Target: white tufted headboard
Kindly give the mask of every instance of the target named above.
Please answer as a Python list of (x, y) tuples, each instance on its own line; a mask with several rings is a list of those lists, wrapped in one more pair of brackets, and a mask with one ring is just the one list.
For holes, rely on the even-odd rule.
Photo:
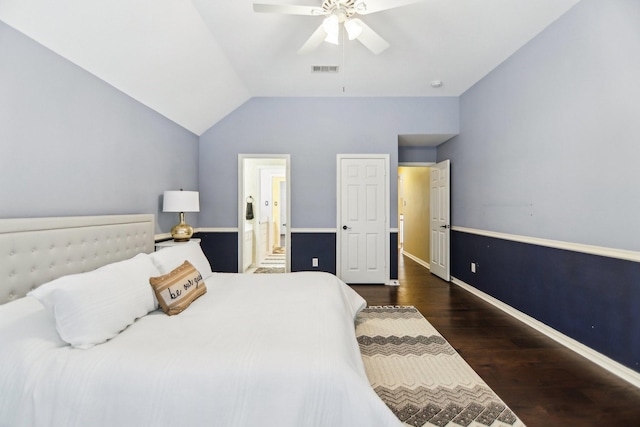
[(130, 258), (141, 252), (149, 253), (154, 250), (154, 216), (150, 214), (130, 215), (4, 219), (0, 219), (0, 304), (25, 296), (27, 292), (42, 284), (64, 275), (86, 272), (107, 264)]

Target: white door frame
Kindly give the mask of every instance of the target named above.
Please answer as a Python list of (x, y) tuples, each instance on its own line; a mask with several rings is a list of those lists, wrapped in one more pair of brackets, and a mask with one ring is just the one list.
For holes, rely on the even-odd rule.
[(342, 226), (343, 222), (341, 217), (342, 211), (341, 159), (383, 159), (385, 163), (385, 171), (386, 175), (385, 186), (385, 235), (383, 240), (385, 245), (384, 251), (385, 255), (385, 284), (389, 284), (390, 280), (390, 181), (391, 174), (397, 181), (397, 173), (393, 174), (389, 173), (390, 162), (390, 158), (389, 154), (337, 154), (337, 169), (336, 173), (337, 179), (337, 205), (336, 222), (337, 226), (336, 245), (336, 272), (338, 277), (342, 277), (342, 265), (341, 260), (342, 250), (341, 246), (342, 240)]
[[(238, 154), (238, 255), (238, 272), (243, 273), (243, 253), (245, 225), (245, 218), (244, 211), (245, 207), (244, 186), (244, 159), (281, 159), (285, 160), (286, 197), (287, 203), (285, 209), (288, 223), (291, 224), (291, 209), (290, 154)], [(285, 245), (286, 249), (285, 262), (285, 272), (291, 272), (291, 235), (290, 231), (291, 227), (287, 227), (285, 234)]]

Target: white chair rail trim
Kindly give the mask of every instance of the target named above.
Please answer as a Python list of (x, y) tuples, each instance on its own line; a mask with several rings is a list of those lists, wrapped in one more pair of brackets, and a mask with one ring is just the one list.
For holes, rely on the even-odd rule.
[(452, 226), (451, 230), (472, 234), (519, 242), (560, 249), (613, 258), (637, 262), (640, 262), (640, 252), (627, 250), (604, 247), (575, 243), (511, 234), (476, 229), (456, 226)]
[(337, 229), (335, 228), (292, 228), (290, 233), (337, 233)]
[[(239, 233), (239, 227), (203, 227), (201, 228), (194, 228), (194, 234), (199, 232), (222, 233)], [(292, 234), (299, 233), (337, 233), (337, 228), (292, 228), (291, 231)], [(170, 233), (163, 233), (161, 234), (157, 234), (154, 236), (156, 241), (164, 240), (171, 238)]]
[[(337, 228), (292, 228), (290, 233), (337, 233)], [(194, 233), (201, 232), (238, 232), (240, 228), (236, 227), (203, 227), (201, 228), (194, 228)], [(162, 240), (171, 237), (170, 233), (164, 233), (155, 235), (155, 240)], [(389, 232), (398, 232), (398, 228), (391, 228)]]

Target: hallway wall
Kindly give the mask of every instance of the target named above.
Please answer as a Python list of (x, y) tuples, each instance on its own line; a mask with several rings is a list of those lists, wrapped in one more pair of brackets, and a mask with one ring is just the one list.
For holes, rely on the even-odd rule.
[(410, 255), (418, 258), (426, 263), (430, 262), (430, 234), (429, 230), (430, 212), (430, 167), (398, 167), (399, 182), (403, 187), (399, 189), (398, 206), (398, 210), (399, 214), (404, 214), (404, 235), (403, 250)]

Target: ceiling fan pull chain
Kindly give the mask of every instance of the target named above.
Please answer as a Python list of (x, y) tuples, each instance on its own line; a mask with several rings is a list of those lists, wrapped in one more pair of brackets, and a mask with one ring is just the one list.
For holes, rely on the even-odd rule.
[(343, 82), (342, 87), (342, 92), (345, 93), (346, 91), (346, 72), (345, 51), (345, 31), (343, 28), (342, 33), (342, 78)]

